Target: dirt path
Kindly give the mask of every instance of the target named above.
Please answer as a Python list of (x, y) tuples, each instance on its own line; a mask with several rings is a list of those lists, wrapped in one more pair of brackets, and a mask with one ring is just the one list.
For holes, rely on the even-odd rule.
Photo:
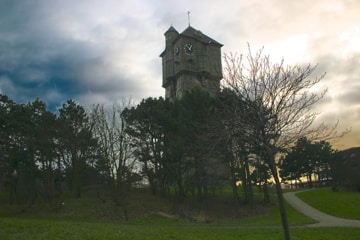
[(335, 217), (322, 212), (314, 208), (303, 201), (296, 197), (296, 192), (289, 192), (284, 194), (284, 196), (285, 200), (297, 210), (307, 216), (317, 221), (319, 222), (317, 223), (306, 226), (310, 227), (360, 227), (360, 220), (356, 220), (346, 219)]

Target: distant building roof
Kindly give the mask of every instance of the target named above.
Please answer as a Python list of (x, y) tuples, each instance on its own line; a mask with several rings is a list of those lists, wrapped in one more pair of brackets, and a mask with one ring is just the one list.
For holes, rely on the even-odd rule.
[(360, 163), (360, 147), (353, 147), (341, 151), (338, 153), (341, 153), (345, 161), (358, 162)]
[(348, 154), (354, 154), (359, 153), (360, 156), (360, 147), (353, 147), (351, 148), (350, 148), (340, 151), (341, 153)]

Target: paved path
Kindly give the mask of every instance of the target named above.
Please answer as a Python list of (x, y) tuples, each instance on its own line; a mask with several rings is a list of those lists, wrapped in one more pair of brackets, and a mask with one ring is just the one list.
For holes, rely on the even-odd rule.
[(317, 221), (319, 222), (317, 223), (306, 226), (310, 227), (360, 227), (360, 220), (353, 220), (340, 218), (329, 215), (318, 210), (309, 205), (295, 196), (296, 192), (289, 192), (284, 194), (284, 196), (285, 200), (297, 210), (307, 216)]

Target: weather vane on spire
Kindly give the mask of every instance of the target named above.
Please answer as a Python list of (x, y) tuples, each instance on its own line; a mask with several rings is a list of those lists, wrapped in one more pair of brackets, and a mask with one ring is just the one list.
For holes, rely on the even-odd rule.
[(190, 11), (187, 12), (188, 18), (188, 25), (190, 28)]

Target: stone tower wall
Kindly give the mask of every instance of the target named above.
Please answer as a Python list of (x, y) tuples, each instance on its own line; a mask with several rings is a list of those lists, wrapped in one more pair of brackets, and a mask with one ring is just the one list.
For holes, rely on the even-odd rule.
[[(194, 88), (199, 87), (204, 90), (209, 92), (213, 96), (219, 92), (220, 86), (220, 81), (222, 77), (221, 56), (221, 49), (222, 45), (214, 40), (203, 34), (199, 31), (191, 27), (188, 28), (180, 34), (171, 26), (165, 34), (166, 40), (166, 45), (165, 49), (161, 55), (163, 68), (163, 82), (162, 86), (165, 88), (165, 98), (181, 98), (185, 92), (189, 91)], [(185, 47), (191, 43), (191, 54)]]

